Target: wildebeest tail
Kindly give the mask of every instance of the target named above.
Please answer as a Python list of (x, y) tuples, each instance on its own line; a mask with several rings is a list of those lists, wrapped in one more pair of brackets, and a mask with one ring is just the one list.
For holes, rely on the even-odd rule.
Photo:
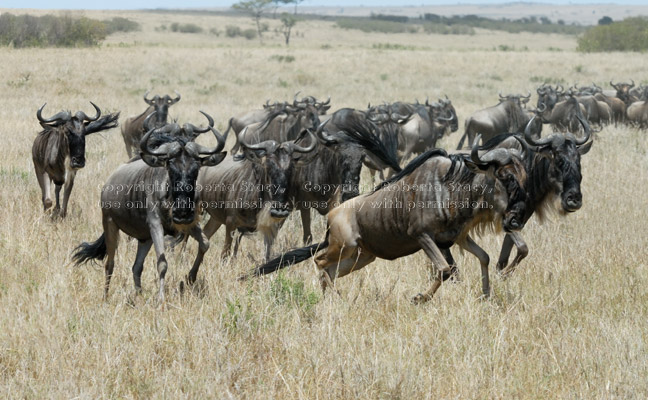
[(258, 267), (246, 274), (239, 277), (239, 280), (245, 280), (253, 276), (258, 276), (268, 274), (291, 265), (296, 264), (311, 258), (315, 255), (316, 252), (327, 247), (328, 245), (328, 236), (323, 242), (290, 251)]
[(467, 136), (467, 128), (466, 130), (462, 136), (457, 147), (457, 150), (461, 150), (463, 148), (464, 142)]
[(105, 238), (105, 233), (103, 233), (97, 240), (91, 243), (83, 242), (79, 246), (75, 248), (72, 258), (76, 265), (79, 265), (85, 263), (90, 260), (94, 259), (103, 260), (107, 253)]

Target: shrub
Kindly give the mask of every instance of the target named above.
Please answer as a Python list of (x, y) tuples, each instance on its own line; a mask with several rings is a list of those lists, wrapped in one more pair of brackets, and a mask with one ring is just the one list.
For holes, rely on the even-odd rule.
[(595, 26), (587, 30), (578, 40), (578, 45), (577, 50), (583, 52), (629, 51), (643, 51), (648, 50), (648, 19), (644, 17), (632, 17), (619, 22), (614, 22), (608, 25), (601, 25)]
[(257, 31), (254, 29), (250, 29), (247, 29), (241, 32), (241, 35), (245, 37), (246, 39), (251, 40), (256, 38), (257, 36)]
[(389, 21), (361, 18), (341, 18), (336, 21), (337, 26), (344, 29), (357, 29), (366, 32), (398, 33), (402, 33), (409, 32), (413, 28), (406, 23)]
[(186, 24), (172, 23), (171, 26), (171, 31), (175, 32), (186, 33), (200, 33), (204, 30), (201, 27), (195, 24), (191, 23)]
[(115, 17), (110, 20), (105, 20), (103, 21), (106, 26), (106, 30), (109, 35), (116, 32), (127, 32), (138, 31), (142, 29), (139, 23), (130, 20), (126, 18), (119, 17)]
[(241, 29), (237, 26), (228, 25), (226, 28), (225, 32), (227, 37), (236, 37), (241, 35)]
[(474, 35), (476, 31), (472, 27), (465, 25), (448, 25), (437, 23), (428, 23), (423, 26), (423, 28), (426, 33), (441, 34), (446, 35), (450, 34), (455, 35)]
[(82, 47), (95, 46), (107, 36), (106, 24), (100, 21), (87, 18), (73, 18), (69, 15), (58, 17), (47, 15), (40, 17), (25, 15), (16, 16), (8, 13), (2, 13), (0, 17), (0, 45), (12, 45), (17, 48), (24, 47)]

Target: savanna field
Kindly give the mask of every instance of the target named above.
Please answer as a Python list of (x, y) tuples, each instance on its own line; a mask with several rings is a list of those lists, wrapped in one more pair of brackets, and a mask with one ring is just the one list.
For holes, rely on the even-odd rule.
[[(463, 280), (443, 285), (429, 303), (415, 307), (409, 300), (432, 285), (423, 252), (393, 261), (380, 260), (335, 282), (340, 296), (331, 291), (322, 295), (313, 262), (305, 262), (276, 274), (242, 283), (235, 278), (262, 261), (263, 244), (260, 236), (246, 237), (239, 258), (221, 262), (224, 227), (213, 236), (194, 290), (181, 295), (178, 288), (198, 251), (195, 241), (168, 254), (166, 311), (157, 305), (157, 280), (153, 252), (149, 253), (142, 279), (144, 294), (135, 298), (131, 270), (137, 244), (122, 233), (108, 302), (102, 301), (104, 267), (97, 263), (74, 267), (70, 253), (82, 241), (94, 241), (101, 233), (100, 189), (107, 178), (127, 158), (119, 128), (87, 137), (85, 166), (77, 175), (66, 220), (54, 220), (43, 212), (31, 156), (32, 141), (40, 130), (35, 111), (46, 101), (45, 117), (62, 110), (93, 112), (91, 100), (105, 112), (121, 111), (120, 122), (145, 110), (142, 94), (181, 94), (183, 99), (169, 110), (179, 123), (205, 124), (200, 109), (213, 116), (223, 132), (229, 118), (259, 107), (268, 100), (291, 100), (296, 91), (322, 99), (331, 98), (332, 111), (344, 107), (362, 108), (387, 101), (435, 100), (446, 95), (452, 100), (460, 119), (460, 130), (441, 140), (439, 146), (454, 150), (463, 130), (463, 121), (474, 111), (498, 103), (498, 93), (533, 93), (542, 82), (608, 86), (610, 80), (648, 83), (645, 53), (578, 54), (574, 36), (522, 33), (518, 35), (480, 30), (473, 36), (424, 34), (371, 34), (337, 28), (328, 21), (298, 21), (288, 48), (273, 30), (279, 20), (272, 20), (263, 42), (210, 34), (208, 29), (231, 25), (253, 28), (250, 18), (135, 12), (85, 12), (87, 16), (100, 19), (122, 16), (141, 23), (142, 31), (112, 35), (96, 49), (0, 49), (0, 139), (0, 398), (302, 398), (307, 399), (466, 398), (646, 398), (648, 394), (648, 273), (647, 258), (648, 141), (645, 131), (622, 125), (605, 127), (595, 135), (593, 149), (582, 158), (583, 209), (566, 216), (555, 214), (542, 224), (534, 217), (522, 231), (531, 252), (509, 279), (498, 279), (493, 267), (504, 235), (487, 234), (477, 241), (491, 256), (491, 299), (482, 300), (478, 259), (455, 251)], [(293, 213), (278, 235), (273, 254), (301, 245), (301, 223)], [(206, 33), (186, 34), (155, 29), (176, 22), (198, 24)], [(324, 233), (325, 219), (315, 215), (313, 231), (317, 242)], [(210, 145), (214, 139), (204, 134), (199, 141)], [(363, 183), (370, 184), (370, 175), (363, 171)]]

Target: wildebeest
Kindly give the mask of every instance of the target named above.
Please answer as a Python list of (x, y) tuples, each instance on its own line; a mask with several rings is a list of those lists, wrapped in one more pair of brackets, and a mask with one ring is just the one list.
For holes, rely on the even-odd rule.
[(548, 84), (542, 84), (537, 90), (538, 97), (537, 106), (538, 109), (545, 107), (546, 110), (551, 111), (557, 103), (563, 100), (565, 95), (564, 88), (560, 84), (553, 87)]
[(642, 129), (648, 128), (648, 101), (638, 101), (631, 104), (627, 109), (627, 119), (629, 123), (634, 124), (638, 126)]
[(568, 131), (572, 133), (575, 133), (579, 131), (581, 126), (578, 117), (579, 115), (584, 117), (586, 113), (585, 107), (580, 103), (578, 101), (576, 97), (569, 95), (566, 99), (557, 103), (552, 110), (538, 110), (543, 122), (551, 124), (554, 129), (563, 132)]
[[(293, 200), (296, 209), (300, 211), (303, 230), (303, 239), (306, 244), (311, 241), (310, 216), (310, 209), (314, 208), (320, 215), (324, 215), (339, 202), (343, 202), (359, 194), (360, 174), (363, 162), (367, 155), (371, 155), (382, 165), (386, 165), (394, 171), (401, 171), (397, 161), (393, 158), (380, 139), (372, 133), (370, 122), (355, 114), (348, 115), (341, 122), (336, 111), (333, 117), (319, 126), (316, 132), (316, 136), (320, 143), (317, 153), (311, 157), (310, 162), (297, 164), (290, 185), (290, 196)], [(327, 127), (330, 123), (335, 129)], [(335, 131), (341, 127), (345, 130)]]
[(477, 111), (467, 118), (465, 125), (465, 131), (458, 145), (457, 149), (462, 149), (466, 137), (471, 144), (477, 134), (482, 134), (485, 141), (500, 134), (510, 132), (517, 132), (522, 133), (529, 120), (533, 117), (533, 113), (523, 108), (522, 105), (531, 98), (529, 93), (527, 96), (515, 95), (502, 96), (500, 93), (500, 101), (497, 105)]
[[(591, 129), (582, 116), (578, 114), (577, 119), (582, 124), (584, 133), (581, 139), (570, 135), (555, 134), (546, 138), (538, 139), (533, 138), (529, 130), (525, 130), (525, 138), (531, 148), (527, 155), (527, 179), (525, 188), (528, 195), (524, 223), (528, 221), (535, 212), (542, 221), (547, 208), (553, 207), (555, 198), (560, 198), (560, 206), (563, 213), (569, 213), (577, 211), (582, 205), (582, 195), (580, 185), (582, 180), (580, 158), (590, 150), (593, 141), (588, 141), (591, 137)], [(528, 256), (528, 248), (522, 237), (520, 232), (511, 232), (506, 234), (497, 264), (497, 269), (503, 276), (511, 273), (524, 257)], [(507, 265), (513, 245), (517, 247), (517, 254), (511, 264)], [(518, 144), (513, 140), (508, 139), (509, 146)], [(497, 146), (506, 146), (502, 140)], [(493, 148), (487, 145), (486, 149)]]
[[(260, 143), (249, 144), (242, 138), (238, 139), (243, 153), (228, 158), (219, 165), (202, 169), (198, 178), (200, 202), (209, 215), (209, 219), (203, 229), (208, 241), (223, 223), (226, 227), (225, 242), (221, 255), (226, 258), (230, 253), (233, 235), (238, 230), (244, 232), (259, 231), (264, 235), (265, 257), (269, 258), (271, 247), (278, 229), (290, 213), (292, 206), (288, 194), (288, 185), (291, 179), (296, 161), (301, 158), (305, 158), (316, 149), (317, 144), (316, 140), (310, 140), (310, 145), (302, 146), (296, 143), (302, 139), (301, 135), (294, 141), (279, 143), (274, 140), (267, 140)], [(195, 262), (196, 266), (201, 263), (206, 249), (200, 248)], [(303, 131), (312, 139), (312, 131)], [(245, 128), (240, 136), (245, 137)]]
[(616, 91), (616, 97), (622, 100), (628, 108), (633, 102), (635, 102), (639, 100), (635, 95), (631, 94), (631, 90), (635, 85), (633, 80), (631, 80), (631, 83), (627, 83), (623, 82), (615, 84), (610, 80), (610, 84)]
[(172, 98), (168, 95), (161, 96), (156, 95), (151, 99), (147, 98), (149, 92), (147, 91), (144, 95), (143, 99), (149, 106), (143, 113), (125, 120), (122, 125), (121, 130), (127, 153), (130, 159), (133, 155), (137, 155), (139, 151), (139, 146), (141, 139), (146, 132), (143, 121), (155, 112), (153, 119), (149, 119), (149, 128), (158, 128), (167, 124), (168, 114), (168, 108), (179, 101), (181, 98), (180, 94), (176, 91), (176, 97)]
[[(209, 121), (208, 128), (201, 129), (189, 124), (179, 125), (175, 123), (149, 130), (140, 141), (141, 158), (135, 158), (119, 167), (111, 174), (103, 188), (101, 198), (103, 233), (95, 242), (79, 244), (72, 258), (78, 265), (93, 259), (105, 259), (105, 275), (104, 300), (108, 295), (110, 282), (113, 274), (115, 253), (117, 248), (120, 230), (138, 240), (137, 254), (132, 269), (136, 293), (141, 292), (141, 276), (145, 259), (152, 245), (155, 247), (159, 287), (158, 298), (164, 305), (164, 281), (167, 268), (164, 245), (164, 236), (186, 233), (198, 240), (200, 250), (205, 250), (210, 246), (198, 223), (201, 211), (196, 196), (196, 180), (201, 167), (216, 165), (224, 159), (226, 152), (221, 152), (227, 139), (213, 127), (214, 121), (210, 116), (201, 111)], [(218, 143), (212, 149), (190, 140), (196, 136), (211, 130)], [(187, 277), (187, 283), (192, 284), (197, 276), (199, 264), (194, 264)]]
[[(496, 226), (508, 231), (522, 229), (526, 195), (523, 188), (526, 178), (524, 166), (518, 156), (508, 149), (496, 149), (479, 157), (476, 140), (470, 158), (463, 155), (447, 155), (443, 149), (432, 149), (416, 158), (398, 174), (381, 184), (372, 192), (351, 199), (330, 212), (326, 236), (323, 242), (289, 252), (257, 268), (247, 276), (266, 274), (290, 264), (306, 260), (318, 252), (315, 261), (321, 273), (320, 281), (323, 289), (333, 284), (333, 280), (363, 267), (378, 258), (391, 260), (409, 255), (423, 249), (432, 262), (429, 267), (436, 279), (427, 293), (418, 295), (412, 300), (417, 303), (430, 300), (442, 282), (442, 272), (450, 270), (442, 251), (456, 243), (482, 260), (485, 252), (467, 236), (470, 231)], [(482, 264), (482, 289), (485, 296), (489, 294), (488, 264)]]
[[(97, 132), (116, 127), (119, 113), (109, 114), (102, 117), (100, 108), (91, 102), (96, 111), (96, 115), (92, 117), (87, 116), (83, 111), (78, 111), (73, 115), (68, 111), (62, 111), (47, 119), (42, 117), (42, 111), (46, 103), (37, 110), (37, 117), (43, 129), (35, 138), (32, 149), (32, 157), (36, 174), (42, 195), (42, 201), (45, 211), (53, 205), (50, 195), (50, 183), (54, 181), (56, 202), (54, 211), (61, 217), (66, 217), (68, 203), (75, 177), (77, 171), (85, 166), (85, 136)], [(65, 187), (61, 207), (60, 200), (60, 190)]]

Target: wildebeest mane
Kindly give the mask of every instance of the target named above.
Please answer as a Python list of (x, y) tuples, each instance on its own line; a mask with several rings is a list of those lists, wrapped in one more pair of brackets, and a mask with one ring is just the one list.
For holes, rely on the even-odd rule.
[(351, 118), (343, 127), (339, 127), (342, 129), (343, 138), (364, 148), (376, 156), (387, 165), (396, 171), (402, 171), (397, 160), (384, 145), (379, 136), (375, 134), (375, 126), (367, 121), (364, 121), (358, 118)]
[[(374, 192), (386, 186), (394, 183), (409, 175), (418, 168), (425, 162), (429, 159), (436, 156), (440, 156), (447, 157), (448, 155), (444, 149), (439, 149), (435, 148), (429, 150), (418, 156), (409, 163), (399, 172), (388, 179), (382, 182), (375, 187), (373, 191)], [(454, 160), (453, 163), (454, 166)]]
[(387, 151), (389, 157), (394, 159), (398, 159), (397, 153), (399, 142), (399, 130), (396, 123), (390, 122), (382, 124), (377, 127), (378, 136), (380, 140), (383, 144)]

